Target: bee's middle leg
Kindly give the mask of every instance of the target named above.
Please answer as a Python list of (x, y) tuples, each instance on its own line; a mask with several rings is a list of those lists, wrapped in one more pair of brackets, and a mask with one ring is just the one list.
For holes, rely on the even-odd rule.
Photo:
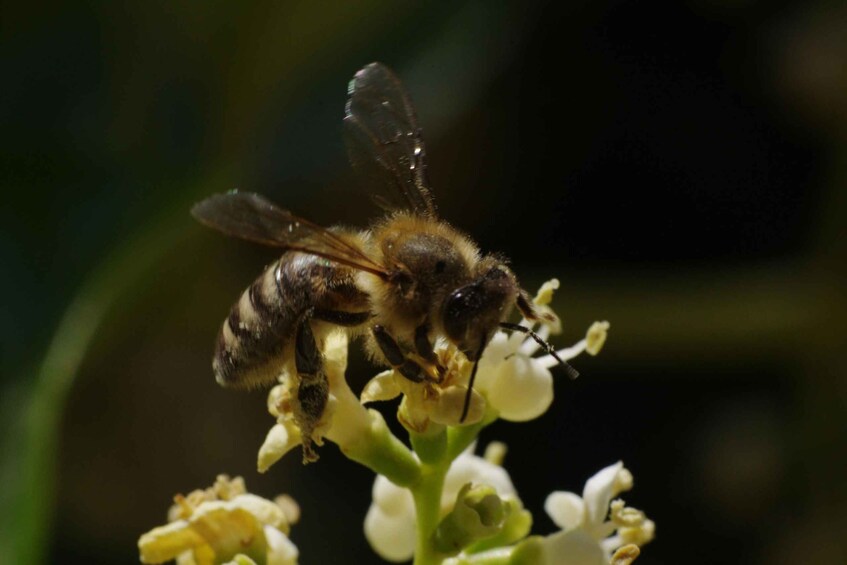
[(375, 325), (372, 329), (373, 335), (381, 351), (390, 365), (406, 378), (411, 381), (418, 383), (423, 382), (427, 377), (425, 370), (415, 360), (407, 358), (401, 347), (382, 325)]

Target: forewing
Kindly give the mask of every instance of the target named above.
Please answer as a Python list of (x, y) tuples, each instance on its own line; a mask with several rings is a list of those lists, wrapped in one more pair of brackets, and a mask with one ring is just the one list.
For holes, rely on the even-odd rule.
[(346, 240), (333, 232), (278, 207), (260, 195), (253, 193), (231, 192), (212, 196), (194, 205), (191, 212), (198, 221), (227, 235), (266, 245), (312, 254), (381, 276), (385, 276), (385, 269), (356, 245)]
[(379, 63), (371, 63), (355, 74), (348, 87), (348, 99), (344, 121), (345, 137), (350, 162), (367, 183), (373, 199), (381, 206), (388, 209), (406, 209), (423, 216), (434, 217), (436, 212), (426, 171), (426, 153), (421, 130), (418, 125), (415, 111), (409, 96), (399, 79), (386, 67)]

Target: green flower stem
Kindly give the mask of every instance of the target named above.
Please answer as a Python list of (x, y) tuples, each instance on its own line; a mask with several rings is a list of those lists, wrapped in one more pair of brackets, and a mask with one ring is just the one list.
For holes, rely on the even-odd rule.
[(463, 452), (470, 445), (475, 441), (482, 429), (494, 422), (498, 418), (498, 413), (489, 406), (480, 421), (472, 425), (449, 428), (447, 432), (447, 458), (450, 463)]
[(423, 434), (410, 431), (410, 441), (422, 462), (419, 466), (419, 481), (415, 484), (401, 484), (379, 470), (396, 484), (409, 487), (415, 501), (417, 533), (417, 544), (413, 565), (439, 565), (450, 555), (440, 552), (435, 545), (435, 533), (440, 521), (440, 507), (445, 477), (452, 463), (476, 438), (482, 429), (497, 419), (497, 412), (489, 408), (480, 422), (468, 426), (443, 428)]
[(511, 547), (511, 554), (508, 565), (536, 565), (543, 562), (544, 558), (544, 552), (543, 547), (544, 539), (540, 536), (531, 536), (515, 546)]
[(446, 474), (449, 467), (449, 461), (443, 460), (437, 464), (423, 464), (420, 482), (411, 489), (415, 504), (417, 528), (417, 545), (414, 560), (414, 565), (440, 565), (446, 556), (436, 549), (434, 543), (434, 534), (440, 519), (440, 503)]
[(451, 565), (513, 565), (512, 561), (513, 547), (504, 547), (478, 554), (456, 558), (450, 561)]
[(515, 546), (501, 547), (493, 549), (480, 553), (468, 555), (450, 560), (450, 565), (537, 565), (544, 562), (541, 536), (536, 536)]
[(441, 463), (445, 458), (448, 444), (446, 428), (444, 426), (430, 425), (437, 430), (421, 434), (415, 433), (410, 433), (410, 441), (415, 452), (423, 463), (436, 465)]
[(423, 482), (422, 473), (422, 467), (412, 452), (391, 432), (381, 415), (374, 410), (370, 410), (371, 416), (371, 423), (367, 433), (363, 434), (357, 441), (339, 446), (344, 454), (350, 459), (364, 465), (379, 474), (383, 475), (396, 485), (408, 488)]

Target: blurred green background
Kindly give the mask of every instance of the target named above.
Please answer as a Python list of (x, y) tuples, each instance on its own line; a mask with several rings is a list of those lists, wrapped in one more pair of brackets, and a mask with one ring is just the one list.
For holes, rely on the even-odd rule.
[[(4, 193), (0, 213), (0, 361), (0, 563), (134, 563), (138, 535), (163, 522), (172, 494), (210, 485), (217, 473), (241, 474), (257, 494), (291, 493), (304, 508), (293, 535), (306, 563), (377, 562), (360, 533), (373, 477), (327, 445), (318, 464), (303, 468), (295, 455), (258, 476), (254, 456), (272, 422), (263, 395), (221, 391), (212, 379), (210, 357), (216, 333), (231, 304), (275, 254), (201, 229), (187, 214), (192, 201), (235, 187), (259, 192), (317, 223), (363, 225), (377, 212), (363, 199), (346, 162), (341, 133), (346, 83), (357, 69), (376, 59), (394, 67), (413, 95), (429, 146), (430, 172), (442, 216), (492, 250), (504, 252), (529, 290), (554, 275), (563, 281), (554, 305), (566, 324), (561, 346), (577, 340), (591, 320), (610, 319), (611, 337), (601, 357), (576, 361), (583, 377), (572, 383), (561, 377), (553, 410), (532, 424), (496, 424), (482, 436), (510, 444), (506, 465), (541, 534), (555, 529), (541, 508), (550, 490), (580, 490), (588, 475), (621, 458), (634, 473), (637, 487), (624, 498), (657, 521), (657, 538), (638, 563), (845, 563), (847, 364), (844, 352), (847, 191), (847, 10), (842, 2), (691, 0), (683, 2), (283, 2), (270, 4), (178, 1), (5, 3), (0, 10), (0, 184)], [(355, 389), (375, 372), (358, 358), (348, 373)]]

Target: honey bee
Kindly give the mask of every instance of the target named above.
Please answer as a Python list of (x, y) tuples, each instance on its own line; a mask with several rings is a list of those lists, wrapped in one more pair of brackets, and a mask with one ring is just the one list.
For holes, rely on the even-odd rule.
[(555, 356), (554, 349), (525, 327), (505, 322), (515, 305), (526, 319), (536, 320), (539, 316), (511, 269), (498, 255), (484, 255), (470, 238), (438, 217), (427, 175), (425, 146), (411, 99), (396, 75), (381, 63), (371, 63), (356, 73), (349, 85), (344, 122), (345, 139), (351, 164), (370, 181), (367, 187), (376, 203), (387, 213), (367, 230), (324, 228), (280, 208), (258, 194), (234, 192), (213, 196), (193, 206), (192, 213), (200, 222), (231, 236), (283, 249), (281, 257), (265, 269), (232, 308), (219, 333), (212, 365), (217, 382), (226, 387), (248, 388), (275, 383), (285, 364), (292, 363), (299, 380), (293, 404), (294, 417), (302, 432), (305, 463), (317, 459), (311, 438), (328, 400), (328, 384), (320, 350), (326, 334), (340, 327), (354, 335), (365, 334), (366, 347), (376, 363), (396, 369), (402, 376), (414, 382), (437, 381), (445, 374), (432, 348), (436, 339), (444, 338), (474, 363), (460, 421), (466, 418), (478, 361), (498, 328), (527, 332)]

